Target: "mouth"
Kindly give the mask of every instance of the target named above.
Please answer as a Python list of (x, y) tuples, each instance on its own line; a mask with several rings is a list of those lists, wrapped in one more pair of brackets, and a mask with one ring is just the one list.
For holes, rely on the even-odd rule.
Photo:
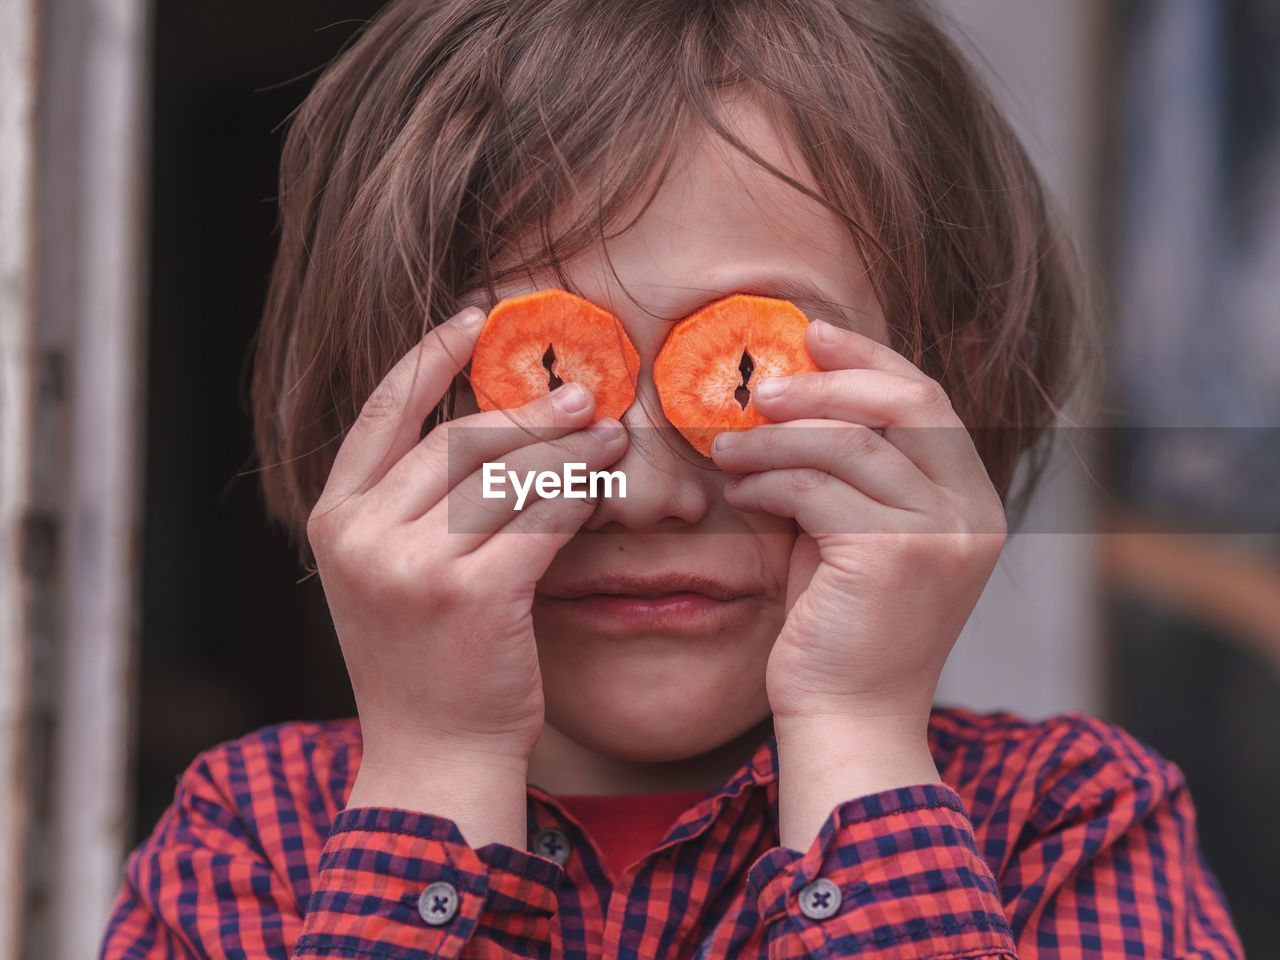
[(725, 627), (736, 616), (740, 604), (735, 603), (758, 591), (700, 574), (671, 572), (667, 573), (636, 575), (604, 575), (569, 583), (541, 593), (540, 597), (554, 604), (562, 610), (614, 630), (648, 630), (656, 628), (712, 632)]
[(672, 572), (668, 573), (634, 575), (604, 575), (573, 582), (547, 592), (544, 596), (558, 600), (575, 600), (593, 596), (613, 596), (652, 600), (681, 595), (696, 595), (719, 601), (730, 601), (749, 594), (751, 590), (700, 574)]

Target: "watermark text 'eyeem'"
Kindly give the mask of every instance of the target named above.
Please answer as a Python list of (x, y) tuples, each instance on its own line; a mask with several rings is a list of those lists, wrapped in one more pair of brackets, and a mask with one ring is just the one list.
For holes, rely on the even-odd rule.
[(505, 462), (484, 462), (482, 470), (482, 496), (487, 499), (505, 499), (507, 494), (504, 488), (509, 484), (516, 496), (514, 510), (522, 510), (531, 491), (542, 499), (561, 497), (572, 499), (626, 497), (626, 475), (620, 471), (587, 471), (585, 463), (574, 462), (564, 463), (562, 472), (550, 471), (528, 471), (522, 476), (515, 471), (507, 470)]

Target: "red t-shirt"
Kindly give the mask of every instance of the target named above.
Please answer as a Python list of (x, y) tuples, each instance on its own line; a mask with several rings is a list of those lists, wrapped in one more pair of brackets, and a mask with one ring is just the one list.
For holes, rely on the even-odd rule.
[(633, 795), (562, 795), (557, 797), (600, 848), (610, 874), (615, 880), (632, 863), (655, 848), (680, 814), (697, 803), (710, 789)]

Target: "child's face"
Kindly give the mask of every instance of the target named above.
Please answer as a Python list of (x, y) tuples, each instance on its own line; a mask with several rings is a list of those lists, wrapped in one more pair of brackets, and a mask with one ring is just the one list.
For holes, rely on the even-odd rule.
[[(627, 475), (627, 498), (603, 499), (585, 528), (561, 551), (541, 581), (533, 612), (546, 699), (547, 723), (576, 742), (608, 755), (638, 761), (666, 761), (691, 757), (720, 746), (764, 720), (770, 713), (764, 683), (766, 662), (787, 610), (789, 559), (798, 534), (792, 521), (727, 507), (721, 493), (724, 475), (686, 446), (664, 421), (650, 373), (655, 356), (675, 320), (719, 297), (743, 288), (769, 294), (759, 278), (786, 276), (808, 281), (847, 309), (849, 323), (862, 334), (886, 342), (886, 325), (847, 230), (837, 217), (726, 146), (708, 140), (689, 144), (652, 204), (625, 233), (589, 251), (566, 265), (575, 290), (621, 319), (642, 362), (637, 399), (622, 418), (634, 437), (617, 468)], [(813, 189), (812, 179), (760, 110), (744, 102), (726, 109), (740, 136), (770, 161)], [(552, 275), (499, 290), (506, 297), (558, 284)], [(794, 300), (810, 317), (845, 322), (819, 306)], [(474, 398), (464, 396), (460, 414), (474, 412)], [(480, 292), (463, 300), (490, 306)]]

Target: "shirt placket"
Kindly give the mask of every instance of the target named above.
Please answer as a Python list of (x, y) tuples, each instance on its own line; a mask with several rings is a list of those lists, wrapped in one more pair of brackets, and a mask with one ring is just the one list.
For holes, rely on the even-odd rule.
[[(745, 803), (747, 791), (776, 780), (776, 751), (772, 737), (722, 787), (689, 810), (670, 829), (651, 854), (631, 865), (612, 883), (604, 864), (603, 853), (582, 824), (553, 795), (530, 783), (528, 790), (528, 850), (561, 864), (567, 876), (556, 917), (565, 960), (592, 960), (604, 956), (621, 960), (644, 957), (644, 938), (633, 919), (665, 905), (654, 904), (652, 897), (674, 885), (661, 872), (669, 869), (669, 857), (651, 867), (648, 896), (634, 892), (637, 879), (651, 859), (667, 849), (684, 843), (697, 843), (729, 805)], [(681, 943), (699, 920), (697, 909), (678, 911), (679, 929), (670, 932), (670, 942)], [(776, 809), (770, 804), (770, 828), (776, 830)]]

